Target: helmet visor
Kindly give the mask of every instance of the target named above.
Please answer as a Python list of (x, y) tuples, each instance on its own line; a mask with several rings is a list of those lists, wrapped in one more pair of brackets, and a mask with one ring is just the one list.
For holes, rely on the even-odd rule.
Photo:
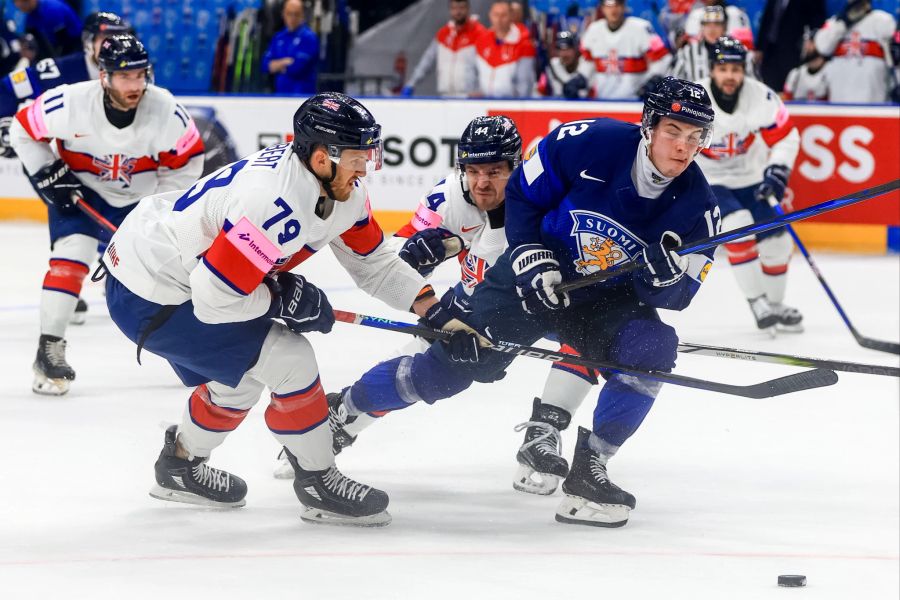
[(364, 148), (358, 148), (329, 145), (328, 148), (329, 158), (340, 167), (347, 170), (370, 173), (381, 169), (383, 165), (383, 142), (379, 139), (374, 145)]

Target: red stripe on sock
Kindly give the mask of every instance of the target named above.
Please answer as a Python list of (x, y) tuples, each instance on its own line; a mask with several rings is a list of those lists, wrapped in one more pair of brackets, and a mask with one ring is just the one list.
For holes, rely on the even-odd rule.
[(206, 384), (196, 387), (189, 400), (189, 410), (192, 421), (198, 426), (208, 431), (221, 432), (230, 432), (238, 427), (247, 414), (249, 410), (232, 409), (218, 406), (212, 403)]
[(758, 259), (758, 252), (757, 245), (755, 240), (730, 243), (725, 245), (726, 250), (730, 264), (737, 265), (752, 261)]
[(328, 408), (324, 391), (318, 378), (308, 388), (287, 394), (278, 394), (272, 393), (270, 404), (265, 413), (265, 419), (269, 429), (276, 433), (291, 434), (300, 434), (313, 429), (327, 420)]
[(774, 276), (783, 275), (787, 272), (788, 268), (788, 264), (778, 265), (768, 265), (762, 264), (762, 272), (767, 275)]
[(66, 293), (76, 296), (80, 294), (84, 278), (87, 276), (89, 270), (87, 266), (79, 262), (62, 259), (50, 259), (49, 263), (50, 267), (47, 272), (43, 281), (43, 288)]

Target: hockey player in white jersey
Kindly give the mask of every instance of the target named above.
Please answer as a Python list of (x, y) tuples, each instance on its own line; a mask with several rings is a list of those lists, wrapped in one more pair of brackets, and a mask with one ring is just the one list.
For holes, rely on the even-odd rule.
[(11, 142), (36, 190), (48, 207), (51, 254), (41, 296), (41, 330), (34, 370), (33, 390), (38, 394), (57, 395), (66, 394), (76, 373), (66, 361), (65, 333), (90, 265), (97, 255), (98, 242), (107, 242), (110, 234), (81, 212), (72, 196), (79, 196), (111, 222), (118, 226), (139, 199), (149, 194), (182, 189), (195, 180), (202, 171), (203, 145), (192, 119), (168, 91), (149, 83), (150, 60), (142, 44), (131, 34), (118, 34), (105, 38), (99, 51), (100, 79), (57, 87), (42, 94), (35, 102), (19, 111), (10, 129)]
[[(759, 81), (745, 77), (746, 48), (734, 38), (724, 37), (716, 43), (711, 56), (711, 76), (700, 82), (711, 95), (716, 115), (712, 144), (702, 152), (697, 161), (716, 195), (722, 215), (722, 230), (732, 230), (776, 215), (771, 202), (781, 202), (799, 149), (799, 134), (786, 108), (776, 93)], [(725, 244), (727, 255), (738, 283), (750, 306), (759, 328), (773, 335), (778, 331), (802, 332), (802, 316), (798, 310), (784, 304), (788, 265), (793, 248), (792, 238), (783, 229)]]
[[(672, 76), (690, 81), (697, 82), (709, 75), (710, 55), (711, 50), (719, 38), (726, 34), (727, 24), (727, 14), (724, 8), (719, 5), (705, 6), (702, 10), (701, 24), (699, 29), (700, 37), (690, 41), (678, 50), (672, 70)], [(752, 60), (748, 54), (745, 66), (745, 75), (749, 77), (755, 77)]]
[(306, 510), (301, 517), (306, 521), (371, 526), (389, 523), (386, 493), (346, 477), (335, 467), (327, 405), (312, 347), (303, 332), (329, 332), (336, 318), (324, 293), (302, 276), (289, 271), (327, 245), (360, 288), (397, 309), (412, 310), (433, 327), (453, 329), (457, 326), (434, 296), (433, 289), (384, 242), (382, 231), (373, 218), (362, 177), (381, 166), (381, 129), (364, 105), (340, 93), (321, 93), (303, 103), (294, 116), (294, 142), (274, 145), (229, 165), (197, 182), (191, 189), (146, 197), (114, 236), (103, 259), (109, 273), (106, 286), (110, 315), (123, 332), (140, 347), (167, 359), (185, 386), (194, 387), (180, 424), (166, 431), (164, 448), (156, 464), (156, 486), (150, 494), (159, 499), (213, 506), (243, 506), (247, 487), (242, 479), (205, 464), (212, 451), (239, 425), (266, 387), (270, 392), (264, 420), (286, 452), (294, 470), (294, 491)]
[(578, 37), (570, 31), (561, 31), (557, 34), (554, 44), (558, 56), (553, 56), (539, 77), (535, 87), (535, 96), (540, 97), (548, 97), (572, 99), (584, 99), (589, 97), (591, 93), (590, 84), (594, 68), (590, 61), (581, 56)]
[(892, 87), (890, 41), (896, 29), (895, 18), (883, 10), (873, 10), (870, 0), (847, 0), (846, 6), (836, 15), (828, 19), (814, 37), (816, 49), (822, 55), (831, 59), (825, 68), (830, 84), (830, 101), (844, 103), (887, 103)]
[(641, 18), (625, 16), (625, 0), (602, 0), (604, 19), (593, 22), (582, 36), (581, 45), (583, 57), (594, 63), (595, 72), (592, 83), (594, 96), (601, 99), (635, 99), (645, 83), (653, 77), (665, 75), (671, 65), (672, 57), (661, 38), (657, 35), (649, 22)]

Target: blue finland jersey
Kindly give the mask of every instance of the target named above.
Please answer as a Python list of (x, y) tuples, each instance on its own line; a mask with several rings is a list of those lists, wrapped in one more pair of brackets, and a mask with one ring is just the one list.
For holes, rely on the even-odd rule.
[[(640, 128), (636, 125), (604, 118), (567, 122), (549, 133), (530, 154), (511, 178), (506, 190), (506, 232), (510, 249), (528, 243), (541, 243), (555, 252), (564, 281), (571, 280), (641, 258), (643, 248), (659, 242), (663, 233), (669, 230), (679, 235), (683, 244), (718, 234), (720, 217), (716, 200), (698, 166), (692, 163), (686, 171), (672, 181), (659, 198), (651, 199), (640, 197), (632, 180), (632, 169), (641, 138)], [(691, 255), (687, 275), (675, 284), (667, 287), (653, 287), (637, 271), (572, 293), (574, 301), (597, 298), (598, 293), (618, 296), (636, 294), (638, 300), (655, 307), (679, 310), (687, 306), (709, 270), (714, 250), (710, 249), (702, 255)]]
[(57, 59), (47, 58), (40, 61), (34, 66), (12, 72), (7, 76), (0, 79), (0, 118), (14, 115), (20, 103), (27, 99), (34, 99), (44, 92), (63, 84), (71, 84), (89, 80), (91, 78), (87, 68), (86, 57), (83, 52), (76, 52)]

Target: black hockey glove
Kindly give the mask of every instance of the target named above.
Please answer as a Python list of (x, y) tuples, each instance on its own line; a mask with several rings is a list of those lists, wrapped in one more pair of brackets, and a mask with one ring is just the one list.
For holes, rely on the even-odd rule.
[(565, 83), (564, 82), (562, 90), (563, 92), (563, 97), (567, 99), (577, 99), (580, 97), (580, 93), (588, 87), (588, 81), (582, 74), (578, 73)]
[(33, 174), (29, 175), (29, 179), (45, 203), (53, 206), (63, 214), (72, 214), (77, 211), (76, 202), (73, 198), (73, 193), (82, 193), (82, 185), (75, 175), (70, 171), (68, 166), (59, 158), (54, 162), (42, 168)]
[(415, 269), (422, 275), (426, 277), (431, 274), (434, 268), (450, 256), (457, 254), (463, 247), (462, 239), (446, 230), (429, 228), (420, 231), (407, 239), (399, 253), (400, 258)]
[(850, 0), (837, 15), (837, 19), (844, 22), (848, 29), (852, 27), (870, 13), (872, 9), (871, 0)]
[(666, 287), (677, 283), (684, 275), (688, 265), (688, 259), (677, 254), (674, 249), (681, 245), (681, 240), (678, 235), (666, 230), (657, 244), (652, 244), (643, 250), (643, 259), (647, 267), (639, 272), (645, 282), (655, 287)]
[(281, 318), (290, 330), (296, 333), (302, 333), (316, 331), (329, 334), (335, 321), (333, 310), (325, 294), (314, 285), (306, 281), (304, 277), (288, 272), (278, 274), (277, 280), (268, 278), (264, 280), (272, 293), (272, 303), (266, 315), (270, 318)]
[(781, 202), (784, 196), (785, 189), (790, 176), (791, 170), (787, 167), (783, 165), (769, 165), (764, 172), (764, 178), (761, 184), (755, 189), (755, 198), (761, 202), (767, 203), (769, 197), (775, 197), (778, 202)]
[(569, 306), (570, 299), (567, 293), (558, 293), (553, 289), (563, 281), (559, 268), (559, 264), (552, 251), (540, 244), (534, 243), (520, 245), (511, 252), (511, 262), (514, 274), (517, 294), (522, 300), (523, 309), (530, 314), (534, 314), (547, 310), (557, 310)]
[(0, 119), (0, 157), (5, 158), (14, 158), (16, 154), (10, 143), (9, 129), (10, 129), (12, 122), (12, 117), (4, 117)]
[(465, 362), (474, 363), (478, 362), (480, 355), (480, 348), (486, 345), (487, 340), (478, 335), (475, 331), (455, 316), (456, 312), (465, 312), (461, 305), (454, 304), (454, 290), (449, 290), (440, 301), (431, 307), (420, 321), (420, 323), (429, 327), (453, 332), (449, 339), (440, 341), (444, 345), (451, 360), (455, 362)]

